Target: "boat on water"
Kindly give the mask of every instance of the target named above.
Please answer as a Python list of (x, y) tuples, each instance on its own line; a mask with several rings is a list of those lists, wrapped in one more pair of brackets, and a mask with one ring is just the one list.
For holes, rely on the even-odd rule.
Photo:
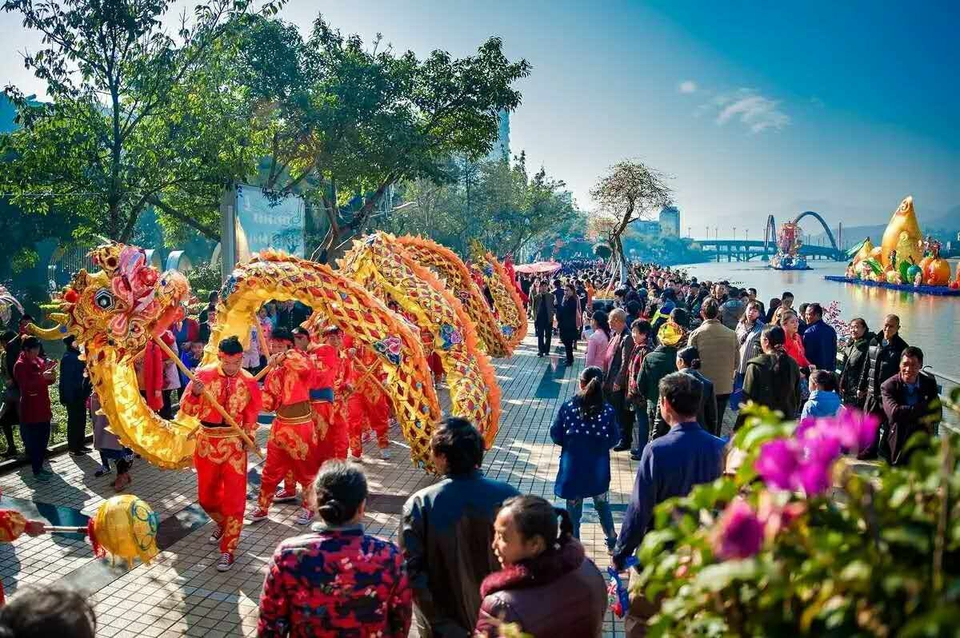
[(771, 258), (769, 264), (770, 268), (778, 270), (811, 270), (803, 256), (778, 253)]
[(874, 287), (913, 293), (941, 296), (960, 297), (960, 288), (951, 288), (948, 286), (944, 286), (901, 284), (869, 280), (867, 279), (828, 275), (823, 278), (829, 281)]

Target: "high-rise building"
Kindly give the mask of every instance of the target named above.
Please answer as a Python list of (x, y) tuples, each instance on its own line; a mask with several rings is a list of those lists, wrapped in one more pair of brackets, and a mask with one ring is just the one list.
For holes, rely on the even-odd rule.
[(661, 236), (667, 236), (680, 237), (680, 213), (679, 209), (673, 206), (667, 206), (660, 211), (659, 216), (660, 232)]
[(509, 161), (510, 157), (510, 115), (508, 111), (502, 110), (499, 113), (499, 118), (498, 137), (486, 159), (489, 161), (500, 161), (505, 159)]

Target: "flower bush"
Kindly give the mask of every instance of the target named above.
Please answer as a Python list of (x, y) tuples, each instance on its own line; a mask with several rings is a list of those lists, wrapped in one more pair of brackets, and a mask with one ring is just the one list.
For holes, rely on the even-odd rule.
[[(753, 414), (732, 440), (743, 461), (733, 474), (694, 489), (688, 497), (666, 501), (655, 510), (655, 528), (646, 537), (637, 554), (643, 569), (638, 585), (644, 597), (660, 602), (660, 612), (650, 620), (650, 636), (954, 636), (960, 627), (960, 438), (943, 430), (939, 439), (916, 434), (907, 445), (913, 452), (907, 468), (858, 463), (846, 455), (873, 438), (877, 420), (855, 413), (836, 418), (787, 423), (766, 409), (750, 408)], [(953, 393), (952, 406), (960, 402), (960, 392)]]

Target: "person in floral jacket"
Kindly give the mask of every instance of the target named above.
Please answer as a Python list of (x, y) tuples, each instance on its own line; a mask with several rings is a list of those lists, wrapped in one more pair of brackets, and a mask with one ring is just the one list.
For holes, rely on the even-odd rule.
[(324, 522), (314, 524), (312, 533), (283, 541), (275, 552), (268, 570), (260, 602), (258, 637), (305, 637), (369, 636), (405, 638), (409, 632), (412, 616), (412, 593), (401, 552), (393, 543), (364, 533), (362, 525), (367, 491), (366, 477), (358, 466), (338, 461), (328, 461), (319, 472), (315, 484), (318, 513)]

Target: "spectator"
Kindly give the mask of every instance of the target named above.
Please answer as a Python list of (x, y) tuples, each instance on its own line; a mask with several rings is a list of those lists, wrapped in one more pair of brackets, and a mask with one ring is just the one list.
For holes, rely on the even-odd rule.
[(40, 340), (33, 336), (21, 337), (21, 352), (15, 365), (13, 375), (20, 392), (19, 404), (20, 430), (26, 453), (30, 461), (33, 474), (38, 480), (48, 480), (53, 473), (43, 468), (44, 461), (49, 441), (52, 415), (49, 393), (49, 386), (56, 382), (55, 361), (48, 362), (40, 357)]
[(129, 473), (132, 463), (133, 452), (122, 445), (116, 435), (108, 430), (108, 421), (106, 416), (100, 412), (100, 405), (99, 398), (94, 390), (90, 402), (90, 409), (93, 426), (93, 436), (94, 446), (100, 454), (101, 466), (94, 474), (98, 478), (111, 473), (110, 460), (115, 461), (117, 468), (117, 475), (113, 484), (115, 491), (119, 492), (132, 482)]
[(627, 312), (627, 325), (629, 326), (633, 324), (633, 322), (639, 319), (643, 308), (641, 302), (634, 300), (627, 302), (625, 309)]
[(736, 288), (729, 288), (728, 299), (721, 304), (719, 318), (721, 323), (726, 327), (732, 330), (736, 330), (739, 323), (745, 312), (746, 308), (745, 304), (740, 298), (740, 291)]
[(631, 450), (632, 444), (633, 416), (626, 398), (628, 369), (633, 348), (632, 336), (626, 323), (627, 313), (621, 308), (617, 308), (610, 312), (610, 323), (613, 336), (608, 344), (606, 356), (607, 364), (603, 384), (604, 396), (613, 408), (620, 428), (620, 439), (613, 451)]
[(798, 316), (793, 310), (786, 310), (781, 313), (780, 321), (780, 325), (783, 329), (785, 334), (785, 342), (784, 346), (785, 350), (797, 363), (801, 369), (809, 368), (810, 364), (809, 360), (806, 358), (804, 345), (800, 333), (799, 335), (800, 324)]
[(554, 298), (554, 304), (555, 308), (559, 309), (562, 304), (565, 293), (564, 289), (559, 278), (555, 278), (552, 283), (553, 287), (551, 291)]
[(717, 423), (722, 425), (724, 414), (733, 390), (734, 377), (739, 367), (740, 348), (736, 332), (718, 321), (719, 305), (715, 299), (708, 298), (702, 303), (701, 314), (704, 320), (700, 327), (691, 332), (688, 343), (698, 349), (702, 363), (702, 374), (713, 383), (716, 394), (717, 412)]
[(802, 336), (802, 341), (807, 360), (816, 368), (830, 371), (834, 371), (837, 366), (837, 334), (834, 328), (823, 320), (823, 309), (819, 303), (811, 303), (806, 307), (805, 314), (807, 327)]
[(839, 396), (836, 391), (837, 387), (836, 375), (828, 370), (817, 369), (810, 374), (810, 396), (804, 404), (800, 415), (801, 419), (811, 417), (832, 417), (838, 413), (842, 406)]
[(676, 323), (668, 322), (661, 329), (658, 334), (659, 345), (645, 357), (642, 363), (638, 381), (638, 390), (645, 399), (647, 408), (648, 434), (648, 442), (665, 435), (670, 429), (659, 410), (659, 393), (660, 381), (671, 373), (676, 372), (676, 355), (685, 335), (682, 330)]
[[(670, 498), (686, 496), (695, 485), (712, 482), (720, 476), (723, 464), (724, 441), (704, 431), (696, 422), (696, 415), (702, 400), (702, 385), (690, 374), (674, 373), (663, 378), (660, 383), (660, 410), (670, 427), (669, 433), (648, 445), (644, 450), (613, 558), (616, 569), (623, 570), (628, 557), (633, 555), (652, 525), (654, 506)], [(646, 621), (656, 612), (656, 606), (641, 595), (632, 596), (625, 624), (627, 637), (646, 635)], [(635, 581), (640, 572), (635, 570), (631, 574), (631, 581)]]
[(554, 636), (601, 637), (607, 600), (604, 580), (595, 564), (586, 557), (583, 547), (572, 535), (571, 523), (565, 511), (552, 507), (549, 502), (538, 496), (518, 496), (505, 502), (496, 519), (494, 548), (504, 569), (487, 577), (482, 584), (481, 593), (483, 600), (475, 633), (480, 636), (491, 637), (500, 636), (499, 628), (502, 622), (516, 624), (524, 634), (545, 637)]
[(593, 330), (588, 339), (585, 366), (588, 367), (594, 366), (604, 369), (606, 363), (605, 359), (607, 346), (610, 340), (611, 331), (607, 315), (604, 311), (598, 311), (593, 314), (591, 322)]
[(612, 551), (617, 538), (608, 498), (610, 479), (610, 449), (616, 445), (620, 437), (613, 408), (604, 400), (601, 385), (603, 371), (596, 366), (585, 368), (579, 377), (579, 390), (576, 396), (561, 406), (550, 429), (551, 440), (561, 448), (559, 470), (555, 482), (555, 494), (565, 500), (573, 528), (573, 536), (579, 540), (583, 501), (592, 497), (605, 536), (608, 551)]
[(539, 282), (535, 288), (532, 309), (538, 344), (538, 357), (549, 355), (552, 337), (552, 333), (555, 317), (554, 295), (549, 290), (545, 282)]
[(581, 329), (582, 316), (579, 306), (579, 302), (572, 284), (567, 284), (564, 288), (564, 295), (561, 303), (557, 308), (557, 324), (559, 336), (564, 346), (566, 355), (565, 362), (567, 366), (572, 366), (574, 362), (574, 346)]
[(201, 313), (201, 319), (198, 332), (199, 334), (199, 339), (203, 344), (207, 344), (209, 342), (212, 328), (216, 321), (216, 310), (215, 306), (210, 306), (205, 312), (206, 314)]
[[(175, 360), (162, 351), (162, 380), (161, 393), (162, 399), (162, 408), (158, 413), (162, 418), (170, 420), (174, 418), (173, 403), (173, 394), (181, 388), (180, 373)], [(173, 334), (169, 331), (165, 331), (161, 337), (164, 342), (169, 346), (173, 353), (173, 356), (179, 358), (179, 352)]]
[(250, 329), (249, 343), (248, 347), (244, 350), (241, 364), (243, 368), (255, 376), (261, 370), (261, 360), (265, 353), (261, 353), (260, 346), (259, 335), (258, 331), (261, 329), (259, 325)]
[(765, 318), (766, 312), (764, 305), (762, 301), (758, 300), (757, 296), (757, 292), (756, 288), (751, 287), (747, 289), (748, 297), (750, 302), (756, 302), (759, 307), (761, 315)]
[(193, 342), (199, 340), (199, 323), (194, 319), (190, 317), (186, 317), (175, 324), (173, 330), (178, 348), (182, 351), (186, 346), (187, 343)]
[(760, 344), (760, 335), (765, 325), (759, 302), (751, 301), (747, 303), (745, 312), (737, 326), (736, 332), (738, 341), (740, 345), (739, 362), (737, 373), (734, 380), (734, 396), (731, 400), (731, 406), (738, 406), (742, 399), (742, 389), (746, 363), (751, 359), (763, 353)]
[[(765, 327), (761, 335), (762, 354), (748, 361), (745, 373), (743, 392), (745, 402), (752, 401), (756, 404), (780, 411), (787, 418), (793, 418), (800, 410), (800, 399), (799, 386), (801, 378), (799, 367), (794, 359), (787, 354), (784, 349), (785, 333), (780, 326), (770, 325)], [(737, 429), (741, 426), (744, 420), (744, 414), (737, 421)]]
[(630, 405), (634, 416), (634, 441), (631, 451), (631, 459), (639, 460), (641, 453), (649, 438), (649, 426), (647, 410), (647, 401), (640, 389), (639, 382), (643, 360), (652, 351), (651, 326), (647, 320), (641, 319), (634, 322), (631, 327), (631, 336), (634, 344), (628, 368), (627, 380), (628, 385), (626, 398)]
[(314, 486), (318, 513), (325, 524), (315, 526), (312, 533), (282, 541), (273, 555), (261, 594), (258, 637), (301, 636), (335, 636), (348, 635), (405, 638), (409, 632), (411, 621), (411, 594), (409, 581), (401, 552), (393, 543), (364, 533), (362, 523), (368, 492), (366, 479), (359, 466), (338, 461), (328, 461), (319, 471)]
[(444, 475), (444, 479), (411, 495), (404, 505), (400, 534), (400, 542), (410, 575), (414, 598), (418, 633), (423, 638), (471, 635), (481, 603), (480, 585), (488, 575), (498, 569), (497, 558), (493, 552), (493, 523), (497, 511), (506, 499), (518, 495), (517, 490), (508, 484), (485, 478), (480, 471), (484, 448), (482, 436), (467, 420), (450, 416), (434, 432), (431, 439), (432, 455), (437, 471)]
[(883, 407), (889, 426), (889, 432), (883, 444), (883, 454), (892, 465), (906, 464), (909, 455), (903, 451), (912, 434), (923, 432), (933, 435), (942, 418), (942, 407), (936, 380), (931, 376), (921, 372), (923, 365), (923, 351), (916, 347), (906, 347), (902, 353), (899, 366), (899, 373), (886, 380), (881, 387)]
[(49, 638), (53, 636), (60, 638), (95, 638), (97, 627), (95, 612), (86, 594), (60, 585), (48, 585), (42, 588), (34, 588), (18, 591), (6, 605), (0, 608), (0, 636), (14, 638)]
[(843, 350), (838, 386), (840, 395), (844, 405), (863, 409), (863, 400), (858, 394), (860, 381), (868, 356), (869, 343), (872, 336), (864, 319), (858, 317), (850, 321), (851, 339)]
[(700, 356), (696, 347), (688, 346), (678, 351), (676, 365), (678, 371), (694, 377), (701, 383), (701, 403), (697, 413), (697, 422), (708, 432), (716, 436), (720, 436), (720, 425), (717, 419), (717, 405), (713, 383), (700, 372), (701, 364)]
[(874, 444), (859, 454), (861, 459), (871, 459), (877, 457), (880, 442), (885, 439), (887, 433), (886, 418), (881, 391), (881, 387), (884, 382), (898, 373), (902, 354), (909, 345), (899, 336), (900, 320), (897, 315), (890, 314), (885, 317), (882, 331), (871, 339), (858, 388), (858, 397), (864, 400), (864, 411), (876, 415), (881, 421)]
[[(195, 371), (203, 357), (203, 352), (204, 344), (199, 341), (195, 341), (185, 344), (185, 349), (181, 352), (180, 357), (181, 361), (188, 370)], [(181, 396), (190, 380), (186, 375), (180, 372), (181, 390)]]
[(13, 379), (12, 372), (12, 366), (7, 366), (8, 346), (17, 335), (11, 331), (5, 331), (0, 338), (0, 421), (6, 441), (6, 449), (3, 458), (14, 458), (18, 454), (13, 433), (13, 425), (18, 423), (18, 412), (19, 392)]
[(770, 298), (769, 308), (766, 313), (765, 318), (765, 324), (772, 324), (776, 322), (777, 312), (781, 306), (782, 302), (779, 298)]
[(85, 446), (86, 431), (86, 402), (92, 390), (91, 384), (85, 375), (85, 365), (80, 360), (80, 351), (76, 344), (74, 335), (70, 335), (63, 340), (66, 350), (60, 361), (59, 395), (61, 404), (65, 406), (67, 414), (67, 441), (70, 454), (76, 456), (80, 456), (88, 453), (93, 450)]

